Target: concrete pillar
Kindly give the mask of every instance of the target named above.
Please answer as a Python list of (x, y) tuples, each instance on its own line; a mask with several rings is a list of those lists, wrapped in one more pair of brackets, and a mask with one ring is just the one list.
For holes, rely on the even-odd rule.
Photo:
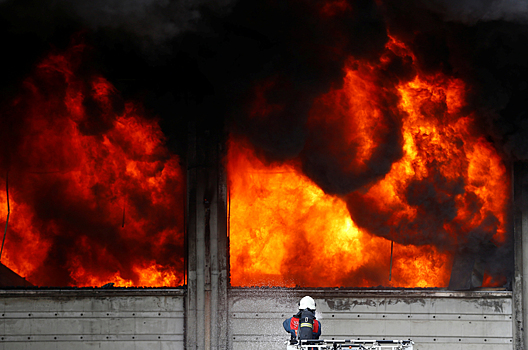
[(524, 344), (528, 344), (528, 332), (524, 332), (524, 326), (528, 318), (527, 298), (522, 291), (528, 291), (528, 276), (525, 275), (528, 273), (528, 162), (516, 162), (513, 168), (513, 186), (514, 228), (514, 274), (512, 283), (513, 295), (513, 324), (514, 350), (524, 350)]
[(187, 182), (188, 190), (187, 233), (188, 255), (188, 275), (186, 309), (186, 350), (220, 350), (227, 349), (227, 305), (228, 265), (226, 203), (226, 177), (222, 162), (224, 148), (223, 133), (196, 128), (194, 124), (189, 127), (189, 140)]

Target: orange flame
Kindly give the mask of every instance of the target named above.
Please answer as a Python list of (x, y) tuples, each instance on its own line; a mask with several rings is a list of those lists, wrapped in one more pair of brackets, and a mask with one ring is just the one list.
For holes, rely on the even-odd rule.
[[(156, 120), (146, 118), (139, 105), (129, 102), (123, 103), (114, 87), (103, 77), (95, 74), (83, 79), (77, 69), (82, 62), (85, 45), (75, 45), (63, 53), (49, 55), (37, 68), (33, 76), (25, 80), (23, 94), (13, 103), (12, 108), (25, 123), (16, 152), (18, 158), (9, 164), (9, 188), (11, 212), (2, 263), (37, 285), (99, 286), (111, 282), (118, 286), (177, 286), (183, 284), (183, 177), (178, 157), (168, 151), (164, 144), (164, 136)], [(0, 215), (4, 221), (7, 213), (5, 192), (0, 194)]]
[[(241, 138), (231, 137), (227, 162), (231, 198), (230, 227), (231, 271), (232, 284), (237, 286), (370, 287), (381, 285), (399, 287), (446, 287), (449, 282), (453, 257), (458, 247), (472, 243), (477, 235), (477, 241), (490, 241), (499, 246), (505, 241), (509, 181), (504, 164), (492, 145), (475, 131), (473, 115), (464, 111), (465, 84), (461, 81), (441, 74), (427, 75), (416, 70), (405, 73), (409, 78), (396, 80), (389, 67), (397, 57), (407, 65), (417, 60), (403, 44), (392, 37), (377, 65), (350, 58), (342, 88), (332, 90), (314, 101), (307, 125), (311, 136), (302, 156), (282, 164), (264, 164), (255, 154), (251, 146)], [(347, 177), (362, 179), (358, 189), (353, 181), (341, 187), (327, 187), (328, 193), (344, 191), (339, 195), (327, 194), (301, 171), (307, 159), (307, 149), (321, 152), (319, 156), (333, 160)], [(387, 161), (380, 154), (390, 154), (394, 160), (386, 173), (373, 171), (376, 166), (375, 157)], [(390, 265), (391, 239), (394, 243), (392, 271)], [(387, 148), (388, 139), (396, 145), (395, 149)], [(254, 106), (260, 108), (263, 102), (261, 98)], [(315, 180), (324, 184), (324, 176)], [(314, 146), (324, 146), (322, 151)]]
[[(230, 211), (231, 283), (236, 286), (283, 286), (288, 287), (301, 286), (322, 287), (349, 286), (368, 287), (379, 281), (388, 282), (390, 262), (390, 241), (373, 235), (357, 227), (351, 219), (344, 200), (334, 196), (327, 195), (307, 177), (299, 173), (295, 165), (291, 163), (280, 165), (267, 166), (258, 159), (249, 147), (242, 142), (231, 139), (229, 146), (228, 163), (231, 203)], [(449, 277), (450, 259), (431, 246), (418, 247), (395, 244), (394, 248), (393, 285), (404, 287), (423, 287), (445, 284)], [(426, 258), (417, 259), (418, 255)]]

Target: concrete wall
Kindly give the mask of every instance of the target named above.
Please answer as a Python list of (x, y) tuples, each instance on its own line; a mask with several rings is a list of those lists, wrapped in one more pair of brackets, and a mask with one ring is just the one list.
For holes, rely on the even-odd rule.
[(135, 290), (121, 289), (106, 290), (81, 289), (77, 290), (0, 290), (0, 350), (75, 350), (102, 349), (115, 350), (141, 349), (177, 350), (184, 349), (184, 289), (139, 289)]
[[(413, 339), (417, 350), (489, 349), (500, 350), (513, 348), (512, 293), (503, 291), (476, 291), (468, 292), (389, 290), (378, 291), (314, 290), (247, 289), (229, 289), (228, 348), (234, 350), (249, 349), (284, 349), (284, 343), (289, 337), (282, 327), (282, 321), (295, 313), (298, 300), (305, 295), (312, 295), (317, 301), (317, 317), (322, 323), (323, 339), (359, 338), (364, 339)], [(185, 289), (71, 289), (67, 290), (0, 290), (0, 350), (23, 350), (134, 349), (184, 350)]]
[(305, 295), (310, 295), (316, 299), (317, 307), (317, 316), (322, 324), (322, 339), (328, 339), (410, 339), (414, 339), (416, 350), (475, 349), (511, 350), (513, 346), (512, 297), (510, 292), (459, 292), (398, 290), (394, 291), (351, 291), (337, 290), (333, 291), (321, 290), (305, 291), (232, 289), (230, 293), (230, 348), (234, 350), (250, 349), (285, 349), (283, 342), (290, 337), (282, 328), (282, 321), (295, 313), (298, 300)]

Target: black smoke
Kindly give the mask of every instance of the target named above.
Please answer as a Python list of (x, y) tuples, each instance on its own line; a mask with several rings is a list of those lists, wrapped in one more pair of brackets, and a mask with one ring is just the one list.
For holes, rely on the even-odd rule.
[[(527, 91), (527, 5), (521, 1), (476, 0), (456, 1), (443, 0), (427, 1), (412, 0), (375, 2), (366, 0), (348, 1), (350, 7), (341, 7), (331, 15), (321, 16), (321, 10), (329, 1), (214, 1), (204, 0), (182, 1), (143, 0), (131, 1), (4, 1), (0, 3), (0, 31), (6, 60), (1, 88), (4, 99), (11, 97), (18, 84), (40, 58), (53, 47), (66, 47), (74, 33), (85, 32), (87, 42), (96, 48), (97, 53), (91, 62), (126, 96), (142, 97), (158, 114), (163, 114), (167, 130), (186, 123), (178, 119), (197, 118), (206, 123), (222, 124), (226, 120), (252, 139), (269, 159), (290, 158), (299, 154), (304, 146), (306, 133), (303, 125), (314, 98), (342, 83), (342, 66), (347, 57), (377, 57), (387, 40), (387, 32), (396, 35), (412, 47), (423, 70), (444, 72), (463, 79), (471, 85), (470, 107), (479, 112), (480, 127), (511, 160), (528, 158), (528, 146), (525, 141), (524, 102)], [(268, 129), (247, 120), (247, 105), (255, 86), (274, 80), (278, 84), (266, 94), (269, 101), (282, 106), (282, 113), (267, 116)]]

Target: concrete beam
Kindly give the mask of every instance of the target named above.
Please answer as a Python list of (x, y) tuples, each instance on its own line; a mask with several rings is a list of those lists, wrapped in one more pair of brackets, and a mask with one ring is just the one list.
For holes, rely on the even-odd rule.
[(221, 160), (224, 144), (222, 137), (219, 133), (196, 128), (194, 124), (189, 127), (188, 176), (188, 221), (187, 231), (188, 253), (188, 292), (186, 320), (186, 348), (194, 350), (221, 350), (227, 348), (227, 238), (226, 215), (226, 185), (225, 174)]
[(512, 283), (513, 297), (513, 320), (514, 350), (524, 350), (524, 344), (528, 344), (528, 332), (524, 332), (524, 326), (527, 320), (527, 301), (523, 291), (528, 290), (527, 281), (528, 265), (528, 162), (518, 162), (514, 164), (512, 176), (513, 180), (514, 234), (514, 274)]

